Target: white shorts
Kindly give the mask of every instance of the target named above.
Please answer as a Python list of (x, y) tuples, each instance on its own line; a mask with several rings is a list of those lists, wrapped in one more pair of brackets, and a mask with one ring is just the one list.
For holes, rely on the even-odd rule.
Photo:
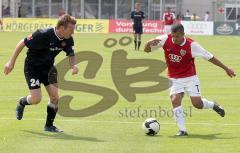
[(194, 76), (183, 78), (173, 79), (175, 78), (169, 78), (172, 82), (172, 86), (170, 88), (170, 96), (174, 94), (183, 93), (181, 92), (188, 94), (190, 96), (201, 96), (200, 86), (200, 82), (197, 76), (196, 75)]
[(166, 34), (170, 34), (171, 32), (171, 25), (164, 25), (164, 33)]

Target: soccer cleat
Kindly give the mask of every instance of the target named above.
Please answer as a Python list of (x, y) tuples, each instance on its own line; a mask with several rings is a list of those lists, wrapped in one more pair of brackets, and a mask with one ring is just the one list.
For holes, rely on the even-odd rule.
[(18, 102), (16, 109), (16, 117), (19, 121), (20, 120), (22, 119), (25, 106), (22, 106), (20, 103), (22, 99), (22, 97)]
[(225, 116), (225, 112), (223, 108), (221, 107), (223, 106), (221, 106), (215, 102), (213, 108), (214, 111), (218, 113), (221, 117), (224, 117)]
[(188, 136), (188, 135), (187, 131), (177, 131), (179, 132), (175, 135), (178, 136)]
[(51, 125), (53, 126), (46, 126), (44, 127), (44, 131), (51, 132), (56, 132), (54, 133), (62, 132), (64, 131), (57, 128), (58, 127)]

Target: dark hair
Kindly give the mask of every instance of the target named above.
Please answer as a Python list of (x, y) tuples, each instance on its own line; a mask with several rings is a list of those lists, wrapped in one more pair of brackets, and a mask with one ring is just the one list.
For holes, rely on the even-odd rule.
[(58, 21), (56, 27), (59, 28), (61, 26), (68, 27), (66, 26), (70, 23), (75, 25), (77, 22), (75, 18), (67, 14), (63, 15), (58, 19)]
[(183, 33), (184, 33), (184, 29), (183, 25), (179, 23), (180, 24), (176, 24), (172, 25), (171, 30), (171, 31), (175, 33), (179, 31)]

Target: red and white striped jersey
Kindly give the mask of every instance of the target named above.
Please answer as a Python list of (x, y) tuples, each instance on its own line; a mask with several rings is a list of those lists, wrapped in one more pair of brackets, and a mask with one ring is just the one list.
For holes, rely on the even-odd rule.
[(201, 57), (207, 60), (212, 59), (213, 55), (200, 46), (197, 42), (195, 42), (191, 39), (186, 37), (184, 38), (184, 42), (180, 45), (174, 44), (171, 34), (169, 35), (163, 35), (156, 38), (157, 39), (161, 40), (157, 47), (162, 47), (164, 50), (165, 57), (166, 63), (168, 67), (168, 74), (169, 78), (183, 78), (192, 76), (196, 75), (196, 70), (194, 60), (195, 57)]
[(174, 13), (169, 12), (165, 12), (163, 15), (163, 20), (166, 26), (167, 25), (172, 25), (174, 23), (175, 17)]

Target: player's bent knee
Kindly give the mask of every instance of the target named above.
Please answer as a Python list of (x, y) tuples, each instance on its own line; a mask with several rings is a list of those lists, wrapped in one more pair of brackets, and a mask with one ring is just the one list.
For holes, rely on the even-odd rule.
[(172, 104), (174, 108), (180, 106), (181, 106), (181, 102), (177, 101), (172, 101)]
[(177, 107), (181, 105), (181, 97), (177, 95), (172, 95), (171, 98), (172, 103), (173, 107)]
[(194, 107), (198, 109), (202, 109), (202, 104), (200, 104), (192, 103)]
[(52, 96), (51, 95), (50, 100), (52, 103), (57, 103), (59, 99), (59, 96)]
[(202, 98), (191, 98), (192, 104), (195, 108), (200, 109), (204, 108), (203, 107), (203, 103), (201, 99)]
[(40, 103), (40, 102), (42, 98), (41, 96), (31, 96), (31, 104), (36, 104)]

